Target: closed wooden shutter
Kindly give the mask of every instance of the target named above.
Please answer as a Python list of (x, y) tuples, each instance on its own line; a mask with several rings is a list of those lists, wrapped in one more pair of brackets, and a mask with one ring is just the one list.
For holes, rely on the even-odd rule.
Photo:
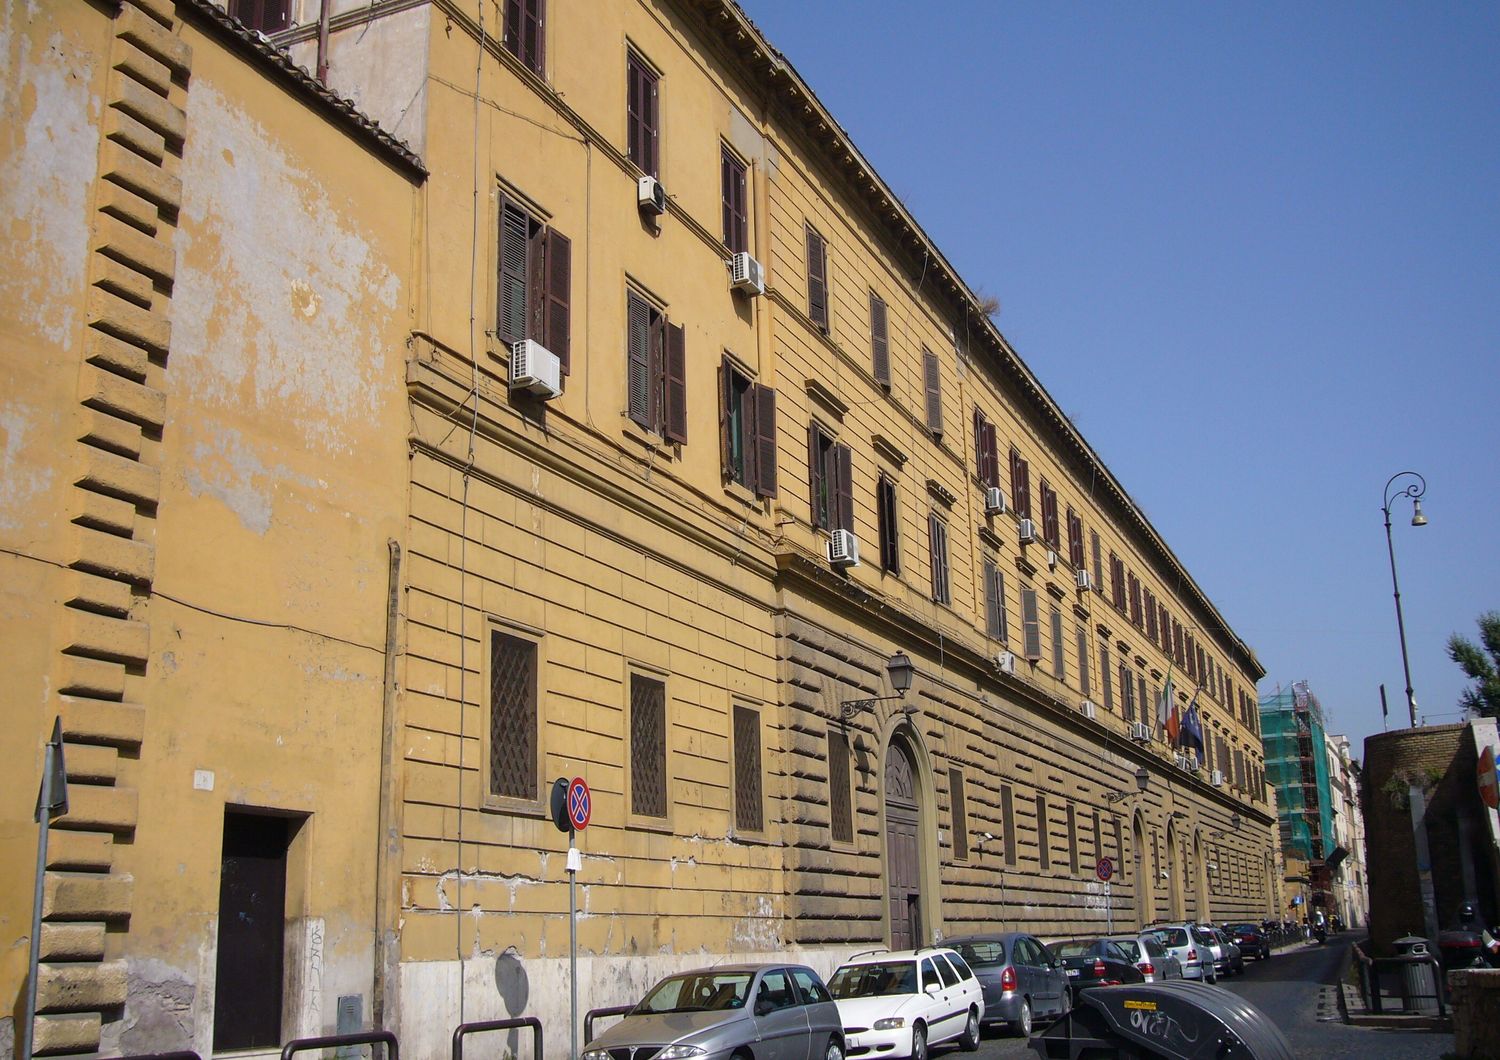
[(658, 177), (657, 156), (657, 124), (658, 78), (642, 59), (632, 52), (627, 55), (628, 96), (627, 101), (627, 135), (629, 158), (646, 174)]
[(1100, 676), (1100, 682), (1106, 710), (1114, 711), (1113, 692), (1113, 680), (1110, 667), (1110, 651), (1106, 644), (1101, 643), (1099, 650), (1100, 660), (1099, 668)]
[(647, 430), (654, 430), (654, 384), (651, 361), (652, 332), (650, 307), (632, 291), (627, 296), (627, 332), (628, 414), (633, 421)]
[(980, 409), (976, 407), (973, 414), (973, 424), (975, 448), (975, 474), (981, 485), (988, 486), (987, 453), (985, 442), (985, 434), (986, 420)]
[(854, 516), (852, 482), (852, 451), (848, 445), (836, 445), (835, 450), (837, 469), (837, 512), (838, 528), (854, 532)]
[(898, 512), (895, 484), (882, 473), (878, 481), (877, 492), (878, 532), (880, 537), (882, 569), (890, 573), (899, 573), (900, 566), (899, 547)]
[(808, 281), (808, 317), (818, 329), (826, 333), (829, 329), (825, 244), (823, 238), (809, 226), (806, 230), (806, 246)]
[(808, 456), (810, 496), (810, 524), (815, 529), (830, 529), (829, 522), (831, 515), (826, 470), (824, 466), (821, 433), (816, 424), (810, 424), (808, 434)]
[(1147, 682), (1144, 675), (1137, 674), (1136, 686), (1137, 696), (1137, 708), (1140, 719), (1154, 727), (1156, 722), (1152, 709), (1153, 701), (1148, 695)]
[(1126, 663), (1122, 658), (1118, 665), (1118, 677), (1123, 716), (1127, 722), (1134, 722), (1136, 718), (1134, 699), (1134, 687), (1131, 675)]
[[(722, 474), (727, 481), (736, 479), (735, 438), (736, 384), (739, 374), (726, 354), (721, 357), (718, 379), (719, 405), (719, 434)], [(738, 441), (746, 450), (743, 457), (746, 463), (746, 482), (753, 482), (753, 475), (749, 466), (752, 460), (745, 437), (749, 430), (744, 423), (746, 412), (742, 404), (739, 410), (739, 428), (741, 436)]]
[(1050, 611), (1053, 664), (1053, 674), (1059, 680), (1066, 680), (1065, 649), (1063, 630), (1063, 619), (1060, 610), (1054, 607)]
[(992, 423), (986, 423), (985, 444), (988, 473), (987, 486), (998, 487), (1000, 483), (998, 465), (998, 447), (996, 426)]
[(571, 241), (554, 229), (547, 229), (545, 240), (545, 337), (543, 341), (544, 346), (558, 357), (563, 375), (570, 374), (571, 331), (570, 324), (571, 261)]
[(666, 327), (665, 386), (666, 412), (663, 433), (667, 439), (680, 443), (687, 443), (687, 424), (685, 366), (685, 329), (681, 326), (668, 323)]
[(754, 492), (759, 497), (773, 497), (777, 495), (776, 393), (773, 388), (757, 384), (752, 389), (754, 413), (754, 445), (747, 447), (747, 457), (753, 450), (755, 463)]
[(935, 514), (929, 514), (929, 530), (931, 589), (933, 600), (940, 603), (950, 603), (948, 580), (948, 563), (946, 527), (940, 518)]
[(1069, 542), (1070, 562), (1075, 570), (1083, 570), (1085, 566), (1085, 551), (1083, 529), (1081, 518), (1069, 507), (1067, 511), (1067, 516), (1069, 531)]
[(531, 220), (526, 211), (503, 193), (500, 200), (498, 294), (498, 324), (501, 341), (508, 345), (528, 337), (529, 239)]
[(506, 0), (502, 45), (535, 73), (542, 76), (544, 69), (543, 28), (544, 24), (543, 9), (544, 0)]
[(723, 238), (726, 248), (732, 253), (748, 251), (748, 227), (746, 167), (725, 146), (721, 146), (721, 167)]
[(1022, 588), (1021, 593), (1021, 601), (1023, 624), (1023, 653), (1028, 660), (1041, 660), (1040, 627), (1037, 592), (1030, 588)]
[(1091, 696), (1091, 679), (1089, 654), (1086, 629), (1083, 625), (1078, 625), (1076, 632), (1076, 651), (1078, 659), (1079, 673), (1079, 685), (1080, 693), (1085, 697)]
[(924, 349), (924, 384), (926, 399), (926, 420), (928, 429), (935, 435), (941, 435), (943, 431), (940, 366), (936, 355), (929, 350)]
[(993, 561), (987, 558), (983, 562), (984, 587), (987, 634), (995, 639), (1001, 637), (1001, 610), (1002, 604), (997, 595), (997, 581), (998, 569)]
[(871, 322), (873, 373), (876, 383), (888, 390), (891, 386), (891, 370), (889, 352), (888, 315), (886, 303), (872, 292), (871, 297)]
[(1102, 595), (1104, 588), (1104, 582), (1102, 570), (1102, 558), (1100, 537), (1097, 531), (1091, 531), (1090, 535), (1094, 581), (1094, 590)]

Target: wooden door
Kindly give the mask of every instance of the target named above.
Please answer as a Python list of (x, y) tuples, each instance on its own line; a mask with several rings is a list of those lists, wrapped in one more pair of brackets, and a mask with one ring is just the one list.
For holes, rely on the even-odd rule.
[(214, 1051), (278, 1046), (281, 1042), (286, 870), (289, 828), (286, 818), (231, 812), (226, 813), (223, 847), (214, 1014)]
[(918, 839), (919, 815), (912, 762), (904, 748), (893, 744), (887, 757), (885, 783), (885, 815), (887, 839), (886, 845), (892, 949), (909, 949), (921, 944), (923, 934), (920, 895), (920, 847)]

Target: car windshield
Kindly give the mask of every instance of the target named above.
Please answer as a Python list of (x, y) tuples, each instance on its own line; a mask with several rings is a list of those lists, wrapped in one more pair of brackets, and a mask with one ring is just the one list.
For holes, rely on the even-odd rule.
[(829, 990), (835, 999), (847, 999), (896, 995), (917, 993), (916, 963), (909, 961), (848, 965), (840, 968), (829, 982)]
[(1057, 958), (1062, 959), (1089, 956), (1095, 944), (1091, 941), (1079, 940), (1052, 944), (1049, 948)]
[(744, 1006), (752, 975), (746, 972), (718, 972), (708, 971), (669, 977), (652, 989), (633, 1011), (637, 1014), (659, 1014), (663, 1013), (739, 1009)]

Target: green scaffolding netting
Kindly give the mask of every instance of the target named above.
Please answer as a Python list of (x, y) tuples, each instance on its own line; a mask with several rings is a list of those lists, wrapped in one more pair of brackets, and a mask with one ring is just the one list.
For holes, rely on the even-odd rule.
[(1276, 790), (1282, 848), (1289, 855), (1315, 862), (1329, 856), (1334, 833), (1330, 783), (1325, 746), (1324, 711), (1305, 680), (1259, 698), (1259, 705), (1268, 781)]

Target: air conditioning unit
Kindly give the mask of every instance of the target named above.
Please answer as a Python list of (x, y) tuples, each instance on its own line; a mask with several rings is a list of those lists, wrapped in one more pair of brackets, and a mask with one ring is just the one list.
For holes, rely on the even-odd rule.
[(1130, 734), (1130, 738), (1136, 741), (1145, 743), (1150, 741), (1150, 731), (1148, 726), (1142, 722), (1135, 722), (1131, 724)]
[(667, 207), (666, 194), (661, 184), (654, 176), (641, 176), (638, 181), (638, 206), (644, 212), (656, 215), (665, 214)]
[(1216, 769), (1212, 771), (1210, 780), (1212, 785), (1216, 787), (1221, 787), (1224, 783), (1224, 777), (1222, 771)]
[(857, 566), (859, 562), (857, 538), (850, 530), (838, 529), (832, 532), (827, 546), (828, 560), (831, 565), (842, 568)]
[(511, 390), (522, 390), (548, 401), (562, 394), (559, 358), (536, 341), (526, 339), (512, 343), (509, 385)]
[(1087, 570), (1077, 570), (1075, 578), (1078, 589), (1086, 591), (1093, 587), (1093, 582), (1092, 573)]
[(986, 515), (993, 515), (1004, 514), (1006, 509), (1003, 491), (998, 487), (987, 487), (984, 494), (984, 506)]
[(1092, 720), (1096, 719), (1097, 713), (1096, 705), (1090, 700), (1084, 699), (1080, 705), (1080, 711), (1083, 716)]
[(751, 297), (762, 295), (765, 289), (763, 266), (747, 252), (738, 252), (733, 255), (730, 262), (730, 285), (732, 290), (740, 291)]
[(1176, 762), (1178, 768), (1188, 772), (1197, 772), (1197, 759), (1192, 755), (1178, 755)]
[(1008, 674), (1014, 674), (1015, 670), (1016, 657), (1014, 653), (1009, 651), (1000, 651), (995, 658), (995, 662), (998, 669), (1001, 673)]
[(1034, 522), (1030, 519), (1019, 519), (1019, 539), (1021, 543), (1030, 543), (1036, 540)]
[(1049, 570), (1055, 570), (1058, 564), (1058, 556), (1055, 551), (1049, 549), (1047, 553), (1047, 563)]

